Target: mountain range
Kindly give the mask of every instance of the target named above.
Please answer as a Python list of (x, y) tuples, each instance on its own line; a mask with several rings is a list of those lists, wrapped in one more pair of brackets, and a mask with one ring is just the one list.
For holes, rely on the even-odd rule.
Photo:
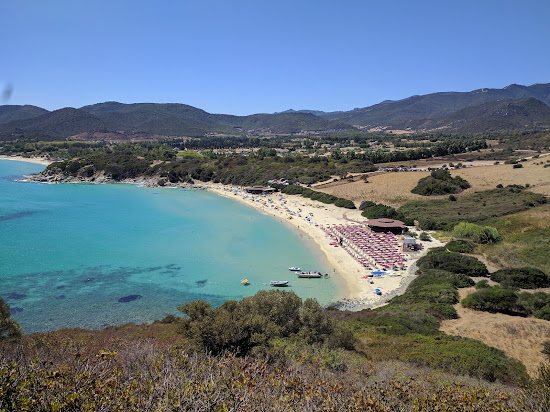
[(172, 103), (168, 104), (144, 103), (126, 104), (115, 102), (100, 103), (79, 108), (68, 108), (52, 111), (29, 105), (0, 105), (0, 140), (7, 140), (24, 137), (38, 138), (45, 140), (70, 138), (76, 136), (80, 139), (92, 138), (99, 133), (116, 133), (120, 136), (138, 133), (159, 136), (185, 136), (198, 137), (210, 134), (250, 134), (255, 135), (288, 134), (317, 131), (322, 132), (347, 131), (356, 128), (371, 130), (439, 131), (461, 133), (480, 133), (515, 130), (550, 129), (550, 83), (528, 86), (512, 85), (499, 89), (480, 89), (469, 92), (443, 92), (411, 97), (395, 101), (387, 101), (364, 108), (357, 108), (350, 111), (326, 112), (314, 110), (292, 110), (271, 114), (255, 114), (247, 116), (236, 116), (225, 114), (213, 114), (189, 105)]

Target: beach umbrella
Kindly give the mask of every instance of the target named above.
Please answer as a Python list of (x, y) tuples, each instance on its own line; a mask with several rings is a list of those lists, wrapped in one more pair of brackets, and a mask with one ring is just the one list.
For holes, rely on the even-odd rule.
[(370, 272), (374, 275), (378, 276), (385, 275), (385, 272), (383, 271), (378, 270)]

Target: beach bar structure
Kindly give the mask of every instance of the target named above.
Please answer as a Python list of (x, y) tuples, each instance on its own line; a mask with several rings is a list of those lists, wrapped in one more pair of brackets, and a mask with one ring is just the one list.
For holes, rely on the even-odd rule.
[(407, 227), (402, 221), (390, 219), (383, 218), (381, 219), (369, 219), (366, 223), (369, 228), (373, 231), (378, 232), (391, 232), (395, 234), (402, 234), (406, 231)]
[(250, 186), (252, 187), (247, 187), (244, 189), (247, 193), (254, 194), (272, 193), (273, 192), (277, 190), (274, 188), (262, 186)]

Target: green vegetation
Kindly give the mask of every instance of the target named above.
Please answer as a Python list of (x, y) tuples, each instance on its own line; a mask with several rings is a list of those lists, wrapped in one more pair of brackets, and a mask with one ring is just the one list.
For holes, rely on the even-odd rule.
[(288, 185), (274, 184), (271, 186), (280, 189), (282, 193), (286, 194), (295, 195), (299, 194), (301, 196), (327, 204), (334, 204), (339, 207), (350, 209), (357, 209), (353, 201), (347, 199), (341, 198), (328, 194), (321, 192), (315, 191), (306, 187), (294, 185)]
[(214, 354), (221, 354), (228, 351), (242, 355), (253, 353), (268, 353), (274, 339), (297, 339), (306, 344), (324, 344), (332, 348), (344, 347), (350, 350), (353, 346), (353, 336), (328, 318), (318, 303), (312, 299), (302, 300), (293, 293), (276, 290), (259, 291), (256, 295), (237, 301), (227, 301), (213, 310), (207, 302), (201, 301), (187, 303), (178, 309), (189, 317), (181, 321), (182, 331), (196, 349)]
[(487, 219), (481, 223), (497, 228), (503, 240), (496, 244), (478, 246), (481, 252), (502, 267), (532, 267), (541, 270), (546, 273), (550, 273), (550, 259), (548, 259), (548, 250), (550, 250), (550, 205), (544, 205), (523, 212), (498, 218)]
[(485, 219), (514, 213), (547, 203), (547, 199), (544, 195), (531, 192), (518, 185), (510, 185), (506, 187), (484, 191), (462, 196), (455, 201), (444, 199), (425, 200), (408, 202), (396, 210), (411, 219), (417, 220), (421, 229), (426, 230), (446, 230), (451, 231), (459, 222), (479, 222)]
[(185, 350), (186, 343), (176, 332), (177, 324), (160, 324), (114, 327), (99, 331), (67, 330), (23, 337), (16, 345), (5, 341), (0, 345), (0, 410), (16, 411), (70, 410), (74, 411), (111, 410), (167, 411), (172, 410), (209, 410), (213, 411), (242, 410), (298, 411), (313, 410), (377, 411), (394, 410), (465, 410), (483, 412), (503, 410), (544, 410), (545, 390), (549, 381), (543, 372), (525, 389), (485, 382), (460, 376), (453, 376), (424, 368), (418, 368), (401, 362), (376, 360), (355, 356), (341, 356), (348, 366), (345, 371), (324, 367), (335, 359), (322, 352), (303, 352), (300, 358), (283, 361), (253, 357), (237, 357), (230, 353), (217, 356)]
[(461, 222), (453, 228), (453, 235), (460, 238), (464, 238), (469, 239), (476, 243), (485, 244), (495, 243), (500, 240), (500, 236), (498, 232), (495, 228), (488, 226), (482, 226), (471, 223)]
[(489, 273), (485, 265), (477, 259), (473, 257), (447, 251), (445, 247), (433, 249), (425, 256), (418, 260), (417, 264), (419, 268), (428, 269), (436, 269), (443, 270), (474, 277), (484, 276), (488, 276)]
[(436, 368), (440, 368), (455, 374), (465, 374), (482, 378), (487, 380), (516, 381), (525, 379), (525, 369), (519, 362), (509, 359), (500, 351), (473, 340), (446, 335), (439, 331), (439, 321), (443, 319), (456, 318), (456, 313), (452, 305), (458, 302), (458, 287), (472, 286), (474, 282), (468, 276), (443, 270), (426, 269), (422, 264), (418, 276), (403, 295), (393, 298), (389, 304), (373, 311), (366, 311), (358, 316), (362, 317), (348, 321), (358, 337), (357, 349), (370, 359), (377, 361), (396, 359)]
[(453, 240), (447, 243), (445, 246), (446, 249), (451, 252), (462, 253), (472, 253), (474, 250), (474, 245), (472, 241), (466, 240), (458, 239), (460, 240)]
[(511, 268), (499, 270), (491, 274), (490, 279), (501, 284), (502, 286), (506, 287), (526, 289), (546, 288), (550, 286), (550, 277), (542, 271), (534, 268), (525, 267), (523, 268)]
[(21, 335), (21, 329), (17, 322), (11, 319), (11, 314), (9, 305), (0, 297), (0, 340), (11, 337), (16, 337)]
[[(425, 196), (451, 194), (456, 194), (470, 187), (470, 184), (465, 180), (459, 176), (453, 178), (448, 170), (444, 169), (438, 169), (432, 171), (430, 176), (420, 179), (416, 187), (411, 190), (411, 192), (417, 194)], [(449, 200), (454, 201), (457, 199), (455, 198), (449, 198)]]
[(394, 208), (390, 206), (379, 204), (369, 201), (365, 201), (361, 203), (360, 209), (364, 211), (360, 214), (364, 217), (370, 219), (379, 219), (381, 218), (394, 219), (402, 221), (408, 226), (412, 226), (414, 224), (413, 220), (409, 218)]
[(469, 295), (460, 302), (465, 307), (477, 310), (493, 312), (499, 312), (507, 314), (533, 315), (537, 318), (546, 320), (550, 320), (550, 295), (542, 292), (532, 293), (524, 292), (518, 294), (517, 289), (513, 288), (497, 285), (492, 287), (482, 288)]

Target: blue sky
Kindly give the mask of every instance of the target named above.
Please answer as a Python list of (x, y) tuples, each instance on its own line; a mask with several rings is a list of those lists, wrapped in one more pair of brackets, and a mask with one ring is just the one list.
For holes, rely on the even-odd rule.
[(111, 100), (123, 102), (173, 102), (189, 104), (213, 113), (245, 114), (282, 111), (288, 109), (347, 110), (414, 95), (442, 91), (467, 91), (483, 87), (500, 88), (512, 83), (527, 85), (550, 82), (550, 1), (416, 0), (263, 1), (225, 0), (170, 1), (78, 0), (0, 0), (2, 51), (0, 70), (0, 86), (13, 88), (10, 99), (3, 98), (0, 104), (32, 104), (51, 110), (69, 106), (76, 107)]

